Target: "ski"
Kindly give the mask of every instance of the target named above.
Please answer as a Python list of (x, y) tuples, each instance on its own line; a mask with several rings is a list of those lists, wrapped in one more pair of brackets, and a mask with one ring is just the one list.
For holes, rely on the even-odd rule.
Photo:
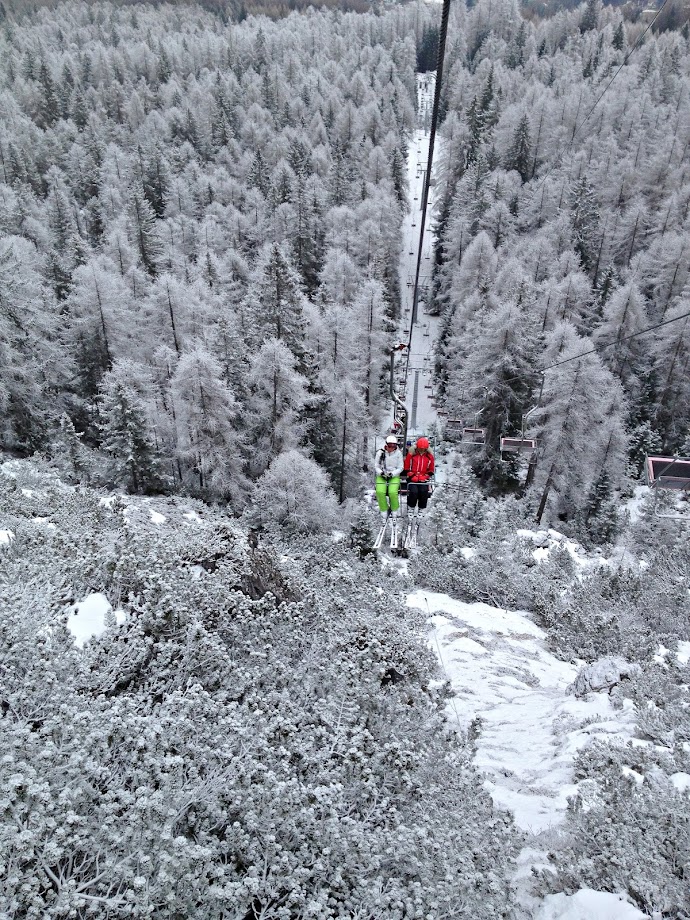
[(385, 536), (386, 531), (388, 524), (388, 517), (380, 528), (374, 543), (374, 549), (378, 549), (382, 546)]
[(398, 548), (398, 534), (399, 520), (396, 518), (392, 518), (392, 529), (390, 543), (390, 549), (395, 552)]
[(408, 526), (405, 538), (405, 542), (404, 545), (406, 549), (416, 548), (418, 543), (419, 521), (413, 521)]

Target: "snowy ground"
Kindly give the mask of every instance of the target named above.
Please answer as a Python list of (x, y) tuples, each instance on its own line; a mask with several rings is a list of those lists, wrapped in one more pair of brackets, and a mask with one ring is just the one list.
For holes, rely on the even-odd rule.
[(511, 809), (520, 828), (536, 835), (559, 824), (567, 805), (567, 798), (577, 790), (572, 781), (572, 764), (575, 753), (595, 736), (630, 738), (634, 722), (632, 707), (617, 712), (612, 709), (607, 692), (592, 693), (582, 700), (566, 694), (566, 689), (574, 680), (579, 668), (555, 658), (546, 648), (545, 635), (524, 612), (500, 610), (480, 603), (467, 604), (441, 594), (417, 591), (408, 596), (408, 605), (427, 610), (431, 627), (430, 642), (455, 693), (448, 707), (448, 715), (464, 729), (477, 719), (481, 720), (476, 763), (486, 775), (486, 784), (497, 806)]
[(466, 604), (446, 595), (418, 590), (408, 596), (408, 604), (428, 612), (431, 630), (429, 641), (455, 694), (447, 707), (448, 717), (464, 730), (474, 723), (479, 730), (475, 763), (485, 776), (485, 785), (497, 807), (511, 810), (519, 827), (530, 835), (520, 859), (515, 882), (522, 904), (536, 920), (631, 920), (644, 916), (627, 902), (607, 893), (580, 892), (575, 897), (553, 896), (538, 900), (530, 892), (531, 868), (545, 865), (545, 850), (549, 848), (549, 832), (561, 824), (569, 797), (578, 790), (572, 775), (574, 755), (595, 737), (630, 739), (635, 721), (632, 705), (616, 712), (611, 706), (607, 692), (590, 693), (584, 700), (565, 693), (579, 668), (555, 658), (547, 649), (544, 632), (523, 612), (496, 609), (480, 603)]

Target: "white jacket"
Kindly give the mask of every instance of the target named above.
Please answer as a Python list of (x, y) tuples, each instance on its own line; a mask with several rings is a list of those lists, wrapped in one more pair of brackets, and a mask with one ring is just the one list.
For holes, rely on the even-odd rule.
[(390, 452), (382, 448), (377, 451), (375, 459), (375, 471), (377, 476), (381, 476), (388, 473), (392, 476), (399, 476), (402, 472), (404, 465), (404, 461), (402, 453), (397, 446), (396, 449)]

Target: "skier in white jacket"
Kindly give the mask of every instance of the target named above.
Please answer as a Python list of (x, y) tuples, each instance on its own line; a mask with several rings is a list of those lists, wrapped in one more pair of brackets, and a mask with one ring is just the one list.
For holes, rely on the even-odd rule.
[(390, 435), (385, 439), (384, 447), (377, 451), (375, 459), (376, 485), (376, 496), (383, 522), (387, 519), (389, 509), (393, 517), (399, 517), (399, 498), (400, 478), (404, 465), (404, 459), (395, 435)]

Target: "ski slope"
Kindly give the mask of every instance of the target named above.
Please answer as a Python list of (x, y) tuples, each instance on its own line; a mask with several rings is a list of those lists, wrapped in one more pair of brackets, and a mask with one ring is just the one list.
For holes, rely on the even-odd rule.
[[(411, 436), (430, 433), (438, 420), (433, 403), (432, 377), (433, 369), (433, 345), (437, 337), (440, 318), (425, 314), (425, 291), (430, 284), (432, 257), (432, 217), (434, 209), (433, 187), (425, 220), (420, 274), (417, 322), (412, 329), (407, 380), (405, 381), (404, 398), (408, 408), (408, 431)], [(399, 268), (403, 325), (400, 331), (402, 341), (408, 342), (412, 317), (413, 293), (417, 254), (421, 232), (422, 201), (429, 149), (429, 129), (436, 77), (432, 74), (417, 74), (419, 104), (418, 125), (408, 151), (407, 174), (410, 208), (403, 221), (403, 245)], [(402, 382), (402, 366), (405, 359), (400, 358), (398, 383)], [(437, 138), (433, 163), (438, 163), (439, 147)]]

